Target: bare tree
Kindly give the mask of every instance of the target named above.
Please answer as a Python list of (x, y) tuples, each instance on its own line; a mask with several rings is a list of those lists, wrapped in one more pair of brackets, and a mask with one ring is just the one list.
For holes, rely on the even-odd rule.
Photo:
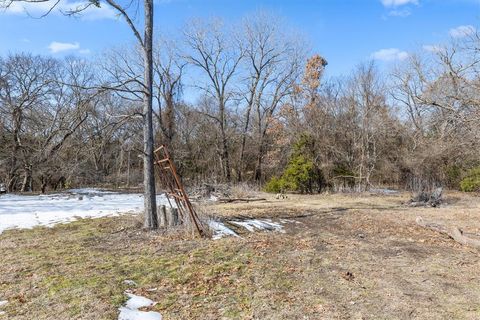
[(40, 104), (47, 99), (47, 95), (51, 94), (53, 88), (52, 83), (56, 65), (55, 61), (29, 55), (10, 56), (6, 61), (2, 61), (0, 72), (0, 76), (2, 80), (2, 84), (0, 88), (0, 112), (5, 118), (10, 120), (6, 128), (11, 134), (11, 150), (8, 157), (9, 161), (9, 170), (7, 179), (7, 187), (10, 192), (14, 190), (18, 179), (17, 172), (23, 165), (24, 175), (24, 180), (22, 188), (25, 191), (29, 189), (31, 173), (31, 165), (28, 161), (28, 155), (27, 142), (22, 140), (27, 139), (24, 134), (28, 113), (35, 112), (35, 106)]
[(263, 159), (267, 151), (267, 134), (276, 110), (294, 90), (296, 82), (300, 75), (301, 67), (305, 58), (304, 45), (298, 38), (294, 40), (294, 36), (282, 29), (281, 19), (263, 12), (259, 12), (255, 15), (247, 17), (244, 22), (245, 67), (247, 74), (247, 87), (245, 97), (246, 106), (240, 153), (239, 172), (243, 170), (243, 165), (247, 134), (253, 113), (255, 130), (254, 139), (257, 145), (255, 174), (254, 179), (259, 182), (262, 178), (262, 169)]
[(227, 136), (227, 105), (232, 95), (230, 84), (234, 76), (238, 66), (243, 56), (243, 48), (239, 46), (237, 41), (232, 41), (232, 36), (227, 34), (221, 21), (217, 20), (209, 23), (204, 23), (197, 20), (188, 26), (185, 32), (186, 41), (190, 51), (186, 57), (188, 62), (201, 70), (203, 74), (207, 79), (207, 85), (198, 85), (208, 96), (214, 97), (218, 106), (215, 113), (205, 113), (205, 115), (214, 120), (217, 124), (220, 131), (221, 161), (224, 177), (227, 181), (231, 181), (231, 172), (229, 142)]
[[(143, 11), (144, 15), (143, 24), (143, 37), (127, 10), (132, 4), (124, 6), (114, 0), (105, 0), (105, 2), (92, 0), (88, 0), (78, 4), (76, 7), (70, 10), (65, 14), (72, 15), (78, 14), (90, 7), (99, 7), (103, 5), (107, 5), (113, 8), (126, 22), (132, 31), (142, 51), (144, 62), (144, 76), (142, 82), (143, 108), (143, 140), (144, 145), (143, 149), (144, 171), (144, 190), (145, 220), (144, 224), (146, 228), (155, 229), (158, 227), (156, 212), (156, 198), (154, 168), (154, 157), (153, 153), (154, 149), (153, 124), (153, 27), (154, 6), (153, 0), (143, 0)], [(7, 9), (15, 2), (51, 2), (52, 5), (45, 15), (51, 12), (60, 2), (55, 0), (1, 0), (0, 4)]]
[[(154, 113), (157, 119), (163, 138), (164, 145), (173, 146), (173, 142), (175, 135), (175, 122), (176, 106), (178, 105), (182, 91), (182, 78), (186, 63), (179, 54), (178, 49), (173, 41), (163, 40), (156, 42), (154, 53), (154, 96), (158, 110)], [(172, 157), (174, 154), (174, 148), (170, 148)]]
[[(0, 89), (0, 113), (4, 114), (6, 119), (11, 119), (9, 126), (12, 142), (4, 146), (11, 146), (11, 152), (8, 158), (10, 167), (7, 179), (10, 191), (16, 189), (18, 177), (17, 171), (21, 168), (23, 172), (23, 180), (20, 187), (21, 191), (33, 191), (33, 176), (35, 172), (40, 172), (45, 182), (50, 170), (50, 165), (58, 160), (58, 153), (67, 140), (75, 133), (88, 117), (91, 103), (94, 96), (79, 88), (80, 83), (84, 85), (91, 80), (91, 73), (79, 61), (69, 60), (62, 62), (56, 60), (27, 55), (16, 55), (10, 57), (1, 64), (1, 68), (8, 76), (4, 77), (4, 84)], [(77, 86), (67, 86), (60, 83), (67, 80), (77, 83)]]

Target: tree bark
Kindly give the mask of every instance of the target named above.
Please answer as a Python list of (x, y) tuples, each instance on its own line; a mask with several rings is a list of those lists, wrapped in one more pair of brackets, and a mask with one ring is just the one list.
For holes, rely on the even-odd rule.
[(223, 162), (224, 174), (225, 177), (227, 182), (231, 181), (230, 163), (228, 145), (228, 141), (225, 126), (226, 128), (225, 113), (225, 105), (223, 101), (223, 97), (220, 96), (220, 115), (222, 142), (222, 155), (221, 157)]
[(260, 143), (259, 152), (258, 150), (255, 172), (255, 181), (260, 182), (261, 182), (262, 177), (262, 173), (263, 155), (263, 138), (262, 141)]
[(143, 125), (143, 131), (144, 153), (143, 157), (144, 167), (144, 204), (145, 214), (144, 227), (150, 229), (158, 229), (158, 221), (156, 213), (156, 197), (153, 154), (154, 149), (153, 128), (152, 118), (153, 114), (153, 98), (152, 94), (153, 90), (153, 51), (152, 47), (153, 41), (153, 0), (144, 0), (145, 22), (144, 44), (143, 48), (144, 54), (144, 99), (143, 114), (144, 118)]
[(159, 205), (159, 223), (161, 227), (166, 227), (168, 226), (167, 222), (167, 218), (166, 207), (165, 205), (161, 205), (160, 207)]
[(8, 176), (8, 181), (7, 189), (9, 193), (15, 191), (17, 178), (17, 172), (18, 168), (17, 166), (18, 158), (18, 154), (21, 145), (20, 140), (20, 133), (22, 122), (23, 117), (22, 112), (20, 108), (15, 108), (13, 111), (12, 118), (14, 125), (13, 134), (12, 139), (13, 137), (13, 147), (12, 151), (11, 158), (10, 168)]
[(30, 165), (26, 164), (25, 163), (24, 170), (24, 179), (22, 183), (21, 191), (24, 192), (29, 192), (33, 191), (32, 188), (32, 168)]

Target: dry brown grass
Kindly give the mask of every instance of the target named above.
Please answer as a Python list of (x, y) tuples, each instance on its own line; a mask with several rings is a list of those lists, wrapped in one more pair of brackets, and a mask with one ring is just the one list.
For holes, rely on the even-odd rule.
[(211, 205), (208, 209), (222, 216), (284, 217), (293, 221), (286, 226), (286, 233), (266, 233), (244, 234), (242, 238), (228, 238), (217, 241), (193, 239), (184, 234), (161, 235), (140, 230), (135, 218), (131, 216), (81, 221), (52, 228), (8, 231), (0, 236), (0, 250), (2, 257), (0, 268), (0, 300), (8, 298), (9, 304), (4, 308), (8, 319), (116, 319), (118, 306), (124, 301), (125, 279), (133, 279), (139, 284), (135, 291), (159, 302), (153, 309), (159, 311), (168, 319), (480, 319), (480, 251), (462, 246), (443, 236), (419, 227), (413, 222), (419, 214), (426, 220), (455, 224), (471, 232), (476, 232), (480, 226), (480, 198), (454, 193), (448, 195), (448, 205), (441, 208), (409, 208), (401, 204), (409, 198), (409, 194), (393, 196), (364, 195), (292, 196), (285, 200), (276, 200), (270, 194), (265, 202), (222, 204)]

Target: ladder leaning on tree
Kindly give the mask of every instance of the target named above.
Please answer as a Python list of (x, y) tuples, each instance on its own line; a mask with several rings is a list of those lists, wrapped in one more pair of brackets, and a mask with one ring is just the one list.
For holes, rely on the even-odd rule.
[(183, 185), (180, 177), (177, 172), (176, 167), (170, 156), (166, 146), (162, 145), (154, 151), (155, 159), (155, 164), (158, 166), (157, 175), (162, 188), (166, 190), (167, 199), (172, 209), (173, 207), (170, 199), (174, 200), (177, 208), (178, 208), (180, 223), (190, 222), (193, 226), (195, 230), (200, 236), (204, 236), (204, 232), (197, 214), (194, 209), (190, 201)]

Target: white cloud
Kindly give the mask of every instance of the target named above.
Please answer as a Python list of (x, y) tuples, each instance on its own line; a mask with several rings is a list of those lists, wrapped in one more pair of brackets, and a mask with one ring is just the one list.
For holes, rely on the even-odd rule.
[(397, 10), (397, 9), (389, 11), (388, 14), (389, 16), (398, 17), (406, 17), (411, 15), (411, 10), (409, 8), (405, 8), (407, 9)]
[(430, 52), (435, 53), (442, 51), (443, 48), (439, 45), (423, 45), (423, 49), (426, 51)]
[(470, 25), (464, 25), (454, 28), (450, 29), (449, 32), (450, 36), (454, 38), (460, 38), (468, 36), (473, 34), (476, 32), (476, 28), (474, 26)]
[(418, 5), (419, 1), (420, 0), (381, 0), (382, 4), (386, 7), (396, 7), (409, 4), (413, 4)]
[[(0, 13), (15, 15), (31, 15), (37, 17), (39, 17), (47, 13), (56, 2), (52, 0), (43, 2), (39, 1), (35, 3), (29, 2), (15, 1), (10, 4), (7, 8), (1, 7)], [(99, 7), (91, 6), (79, 13), (80, 18), (84, 20), (90, 20), (111, 19), (116, 18), (116, 11), (106, 3), (100, 1), (101, 5), (100, 9)], [(71, 2), (67, 0), (60, 0), (50, 14), (60, 14), (77, 9), (83, 8), (86, 2), (77, 1)]]
[(398, 60), (404, 60), (408, 58), (409, 54), (406, 52), (396, 48), (390, 48), (388, 49), (382, 49), (373, 53), (371, 57), (376, 60), (386, 61), (386, 62)]
[(78, 52), (81, 54), (87, 55), (91, 53), (91, 50), (89, 49), (80, 49)]
[(75, 50), (79, 50), (80, 48), (80, 44), (77, 42), (73, 43), (69, 43), (59, 42), (54, 41), (53, 43), (52, 41), (48, 47), (51, 53), (57, 53), (67, 51)]

